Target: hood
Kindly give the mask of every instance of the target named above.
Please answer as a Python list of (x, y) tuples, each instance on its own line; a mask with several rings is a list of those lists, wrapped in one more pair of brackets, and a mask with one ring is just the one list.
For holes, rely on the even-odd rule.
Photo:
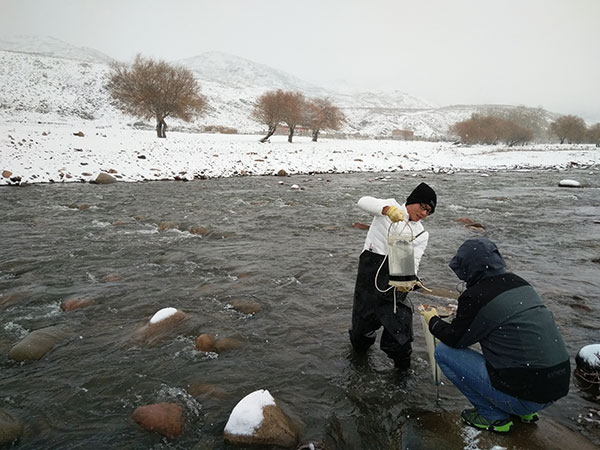
[(506, 265), (496, 245), (490, 240), (486, 238), (475, 238), (465, 241), (459, 248), (456, 254), (449, 263), (449, 267), (453, 270), (460, 280), (464, 280), (469, 288), (481, 279), (501, 274), (506, 272)]

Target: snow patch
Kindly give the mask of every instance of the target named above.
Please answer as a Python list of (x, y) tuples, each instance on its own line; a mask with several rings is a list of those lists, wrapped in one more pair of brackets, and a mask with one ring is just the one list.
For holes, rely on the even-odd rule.
[(173, 315), (177, 312), (177, 309), (172, 307), (168, 307), (162, 309), (155, 313), (151, 319), (150, 318), (150, 323), (153, 324), (157, 323)]
[(581, 185), (578, 181), (569, 179), (564, 179), (559, 182), (559, 186), (562, 187), (581, 187)]
[(600, 366), (600, 344), (591, 344), (583, 347), (579, 350), (578, 354), (582, 359), (586, 363), (591, 367), (595, 367)]
[(274, 399), (271, 395), (268, 390), (260, 390), (250, 393), (240, 401), (234, 408), (225, 427), (225, 432), (235, 435), (252, 435), (255, 430), (259, 427), (262, 422), (264, 417), (262, 411), (265, 406), (271, 405), (275, 405)]

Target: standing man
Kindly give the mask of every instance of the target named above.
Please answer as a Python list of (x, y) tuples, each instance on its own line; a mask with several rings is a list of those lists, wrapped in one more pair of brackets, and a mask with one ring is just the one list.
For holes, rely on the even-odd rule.
[[(435, 349), (435, 358), (443, 372), (467, 398), (475, 408), (462, 411), (461, 417), (469, 426), (500, 432), (508, 432), (513, 424), (511, 416), (515, 416), (523, 422), (529, 423), (539, 420), (537, 413), (568, 393), (570, 376), (569, 355), (551, 312), (547, 309), (532, 286), (521, 277), (506, 271), (505, 263), (495, 244), (487, 238), (469, 239), (461, 245), (449, 265), (459, 278), (466, 282), (466, 289), (458, 299), (458, 307), (455, 319), (448, 323), (439, 318), (434, 308), (422, 312), (432, 334), (441, 341)], [(480, 343), (482, 354), (467, 347)]]
[(401, 206), (395, 199), (379, 199), (367, 196), (361, 198), (357, 203), (360, 208), (374, 216), (366, 237), (363, 250), (360, 256), (355, 288), (352, 317), (352, 327), (349, 331), (351, 344), (356, 352), (365, 353), (375, 341), (377, 330), (383, 325), (380, 347), (394, 362), (395, 367), (400, 370), (410, 369), (411, 342), (413, 338), (412, 325), (412, 308), (404, 302), (408, 292), (397, 292), (388, 285), (389, 273), (386, 257), (388, 250), (387, 235), (392, 222), (408, 221), (415, 237), (414, 241), (415, 275), (428, 242), (428, 235), (420, 221), (435, 211), (437, 200), (435, 191), (425, 183), (420, 183), (411, 193)]

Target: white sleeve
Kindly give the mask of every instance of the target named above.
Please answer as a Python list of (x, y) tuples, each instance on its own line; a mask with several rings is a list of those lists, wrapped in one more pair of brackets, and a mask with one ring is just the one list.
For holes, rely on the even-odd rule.
[(369, 196), (365, 196), (359, 199), (357, 206), (364, 211), (369, 213), (373, 215), (382, 215), (382, 209), (386, 206), (393, 206), (400, 207), (400, 206), (395, 199), (380, 199), (373, 197)]
[(414, 247), (415, 269), (415, 273), (418, 273), (418, 269), (422, 258), (428, 243), (429, 232), (425, 231), (414, 241)]

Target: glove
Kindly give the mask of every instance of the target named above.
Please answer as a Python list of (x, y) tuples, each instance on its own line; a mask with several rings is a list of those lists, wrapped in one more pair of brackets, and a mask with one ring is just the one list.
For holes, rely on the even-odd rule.
[(403, 221), (404, 219), (404, 212), (400, 209), (394, 206), (389, 206), (386, 211), (385, 214), (386, 215), (390, 218), (392, 222), (396, 222)]
[(436, 309), (432, 307), (431, 309), (421, 311), (420, 314), (424, 317), (427, 324), (428, 326), (430, 321), (433, 316), (438, 316), (437, 310)]

